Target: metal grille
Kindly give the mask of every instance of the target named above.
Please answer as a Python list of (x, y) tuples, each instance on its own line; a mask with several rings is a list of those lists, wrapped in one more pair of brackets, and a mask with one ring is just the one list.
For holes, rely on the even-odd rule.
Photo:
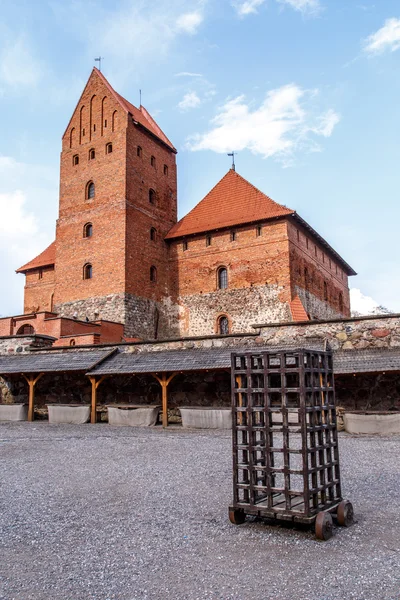
[(319, 512), (337, 504), (341, 499), (341, 494), (332, 355), (328, 352), (301, 349), (269, 352), (232, 354), (233, 447), (234, 467), (234, 507), (243, 509), (246, 513), (269, 517), (287, 518), (307, 522)]

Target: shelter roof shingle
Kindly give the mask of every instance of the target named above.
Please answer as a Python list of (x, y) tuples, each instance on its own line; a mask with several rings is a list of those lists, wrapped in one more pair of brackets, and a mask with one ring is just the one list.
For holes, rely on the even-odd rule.
[(41, 253), (33, 259), (15, 271), (18, 273), (23, 273), (29, 270), (35, 269), (41, 267), (54, 265), (55, 261), (56, 242), (54, 241)]
[(106, 350), (68, 352), (62, 353), (28, 353), (20, 355), (8, 356), (0, 356), (0, 375), (16, 373), (27, 373), (56, 372), (79, 371), (87, 372), (115, 352), (115, 350), (106, 349)]
[(173, 226), (165, 238), (171, 239), (193, 234), (264, 220), (295, 214), (293, 210), (277, 203), (246, 180), (231, 168), (227, 173), (212, 189), (189, 213)]

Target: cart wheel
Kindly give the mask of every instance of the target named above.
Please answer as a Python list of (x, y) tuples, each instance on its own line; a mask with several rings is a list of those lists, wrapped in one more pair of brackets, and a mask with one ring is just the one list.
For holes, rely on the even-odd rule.
[(229, 512), (229, 519), (232, 524), (239, 525), (244, 523), (246, 518), (246, 516), (243, 510), (237, 509), (230, 509)]
[(333, 529), (333, 522), (331, 514), (327, 512), (321, 512), (316, 516), (315, 527), (315, 534), (317, 539), (324, 540), (326, 541), (332, 537)]
[(354, 516), (354, 511), (351, 502), (344, 500), (338, 506), (337, 512), (337, 516), (338, 524), (344, 527), (349, 527), (353, 524)]

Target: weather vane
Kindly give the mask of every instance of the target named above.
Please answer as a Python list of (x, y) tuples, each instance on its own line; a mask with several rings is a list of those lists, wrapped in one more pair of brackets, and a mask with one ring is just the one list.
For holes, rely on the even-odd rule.
[(105, 58), (100, 56), (96, 58), (94, 58), (95, 62), (98, 62), (99, 64), (99, 71), (101, 71), (101, 63), (102, 59), (103, 59)]
[(231, 167), (234, 172), (235, 170), (235, 154), (236, 154), (233, 150), (232, 152), (227, 154), (228, 156), (232, 157), (232, 167)]

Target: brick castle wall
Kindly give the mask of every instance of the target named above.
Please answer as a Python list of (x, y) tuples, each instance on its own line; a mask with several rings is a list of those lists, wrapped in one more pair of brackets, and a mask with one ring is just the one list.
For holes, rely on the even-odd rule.
[[(350, 316), (350, 300), (347, 275), (335, 257), (329, 254), (310, 233), (296, 223), (288, 221), (288, 234), (290, 246), (290, 259), (291, 283), (295, 294), (299, 295), (305, 309), (312, 319), (316, 318), (321, 319), (333, 318), (342, 316), (346, 317)], [(339, 298), (341, 293), (343, 305), (341, 308)]]

